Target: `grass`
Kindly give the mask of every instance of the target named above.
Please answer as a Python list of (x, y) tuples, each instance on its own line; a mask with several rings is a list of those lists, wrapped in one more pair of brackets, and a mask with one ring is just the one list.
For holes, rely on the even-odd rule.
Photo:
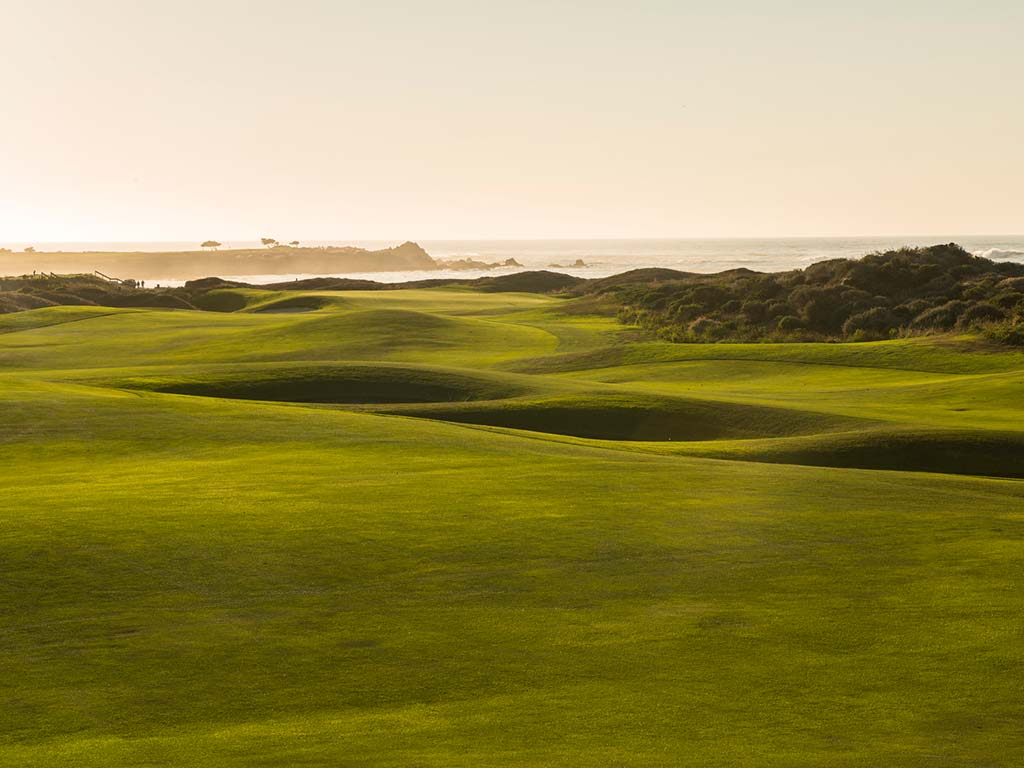
[(516, 386), (514, 377), (422, 366), (409, 367), (386, 363), (344, 364), (294, 364), (263, 366), (247, 366), (243, 372), (220, 367), (187, 376), (138, 376), (107, 382), (122, 388), (211, 397), (306, 403), (340, 403), (353, 404), (376, 403), (430, 403), (501, 399), (515, 396), (525, 389), (524, 385)]
[(590, 395), (576, 392), (545, 397), (509, 399), (501, 402), (423, 406), (399, 409), (392, 412), (423, 417), (606, 440), (653, 441), (693, 441), (783, 436), (834, 431), (856, 425), (857, 420), (831, 417), (797, 410), (682, 398), (654, 397), (624, 393)]
[(339, 294), (321, 308), (295, 314), (244, 311), (285, 298), (248, 295), (237, 313), (49, 308), (0, 318), (0, 766), (540, 766), (1012, 766), (1024, 752), (1020, 618), (1024, 567), (1024, 485), (1016, 478), (1023, 463), (1022, 357), (966, 339), (916, 339), (864, 345), (673, 345), (643, 340), (603, 318), (567, 314), (561, 301), (540, 296), (429, 290)]

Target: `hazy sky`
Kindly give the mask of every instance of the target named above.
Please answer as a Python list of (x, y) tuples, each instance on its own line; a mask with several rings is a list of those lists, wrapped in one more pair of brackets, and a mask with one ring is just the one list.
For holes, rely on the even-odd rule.
[(268, 233), (283, 239), (839, 235), (925, 233), (1024, 233), (1024, 3), (1020, 0), (841, 2), (634, 0), (630, 2), (309, 0), (0, 0), (0, 241), (252, 239)]

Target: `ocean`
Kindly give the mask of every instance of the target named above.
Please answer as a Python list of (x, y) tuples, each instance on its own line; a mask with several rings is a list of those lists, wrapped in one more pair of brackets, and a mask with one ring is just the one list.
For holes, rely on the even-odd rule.
[[(364, 273), (348, 273), (343, 276), (389, 282), (452, 277), (467, 278), (512, 273), (523, 270), (550, 269), (586, 278), (602, 277), (642, 267), (662, 267), (691, 272), (708, 273), (743, 267), (765, 273), (800, 268), (816, 262), (836, 258), (856, 258), (875, 251), (901, 247), (957, 242), (975, 254), (995, 260), (1024, 261), (1024, 236), (981, 236), (925, 235), (834, 238), (658, 239), (500, 240), (421, 240), (417, 242), (433, 257), (443, 259), (471, 259), (487, 262), (501, 262), (511, 258), (522, 264), (522, 268), (503, 268), (491, 270), (449, 270)], [(172, 251), (197, 249), (196, 242), (96, 242), (92, 243), (37, 243), (37, 251)], [(402, 240), (356, 241), (340, 240), (303, 242), (306, 246), (351, 245), (374, 250), (398, 245)], [(218, 275), (256, 284), (311, 277), (316, 275), (292, 274), (288, 275)], [(224, 248), (260, 247), (255, 241), (224, 242)], [(171, 285), (185, 281), (181, 280), (160, 282)], [(580, 259), (586, 266), (571, 266)], [(26, 244), (11, 244), (19, 250)]]

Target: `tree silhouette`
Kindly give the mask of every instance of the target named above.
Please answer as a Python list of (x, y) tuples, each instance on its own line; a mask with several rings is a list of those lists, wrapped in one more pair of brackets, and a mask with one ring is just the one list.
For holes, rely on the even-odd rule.
[(294, 248), (299, 246), (299, 241), (295, 240), (294, 240), (289, 243), (290, 246)]
[(205, 249), (210, 249), (215, 250), (222, 245), (220, 242), (213, 240), (207, 240), (202, 243), (201, 247)]
[(261, 243), (265, 246), (269, 248), (278, 245), (278, 241), (272, 238), (268, 238), (264, 237), (265, 238), (261, 238)]
[(25, 248), (24, 247), (24, 252), (27, 253), (35, 253), (36, 249), (34, 247), (30, 246)]

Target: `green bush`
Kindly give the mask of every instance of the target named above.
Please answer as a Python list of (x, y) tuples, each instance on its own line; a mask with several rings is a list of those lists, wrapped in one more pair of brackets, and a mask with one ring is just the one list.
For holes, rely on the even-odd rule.
[(915, 318), (935, 306), (934, 302), (926, 299), (915, 299), (899, 305), (894, 309), (894, 313), (905, 322)]
[(799, 330), (802, 326), (800, 319), (791, 315), (787, 315), (779, 318), (777, 325), (778, 330), (784, 332)]
[(762, 323), (769, 317), (769, 308), (765, 301), (758, 300), (752, 300), (741, 303), (740, 312), (749, 323)]
[(1024, 346), (1024, 324), (1019, 323), (1011, 325), (1006, 325), (993, 327), (986, 330), (986, 335), (990, 338), (1000, 343), (1012, 346)]
[(859, 334), (860, 338), (854, 340), (866, 340), (868, 336), (873, 339), (882, 338), (887, 338), (899, 323), (892, 311), (884, 307), (875, 307), (864, 312), (852, 316), (843, 324), (843, 333), (847, 336), (853, 336)]
[(990, 324), (1002, 321), (1006, 319), (1006, 315), (1004, 311), (992, 304), (986, 303), (979, 303), (970, 307), (961, 314), (957, 322), (958, 327), (965, 329), (980, 325)]
[(701, 317), (691, 323), (688, 328), (689, 333), (694, 339), (712, 341), (718, 340), (725, 337), (729, 328), (722, 322), (706, 317)]
[(992, 300), (992, 303), (999, 307), (1009, 310), (1024, 304), (1024, 293), (1016, 291), (1008, 291), (997, 294)]
[(970, 306), (968, 302), (957, 300), (953, 300), (940, 305), (926, 311), (914, 319), (911, 325), (917, 329), (931, 330), (935, 329), (942, 330), (950, 330), (955, 327), (961, 314)]

